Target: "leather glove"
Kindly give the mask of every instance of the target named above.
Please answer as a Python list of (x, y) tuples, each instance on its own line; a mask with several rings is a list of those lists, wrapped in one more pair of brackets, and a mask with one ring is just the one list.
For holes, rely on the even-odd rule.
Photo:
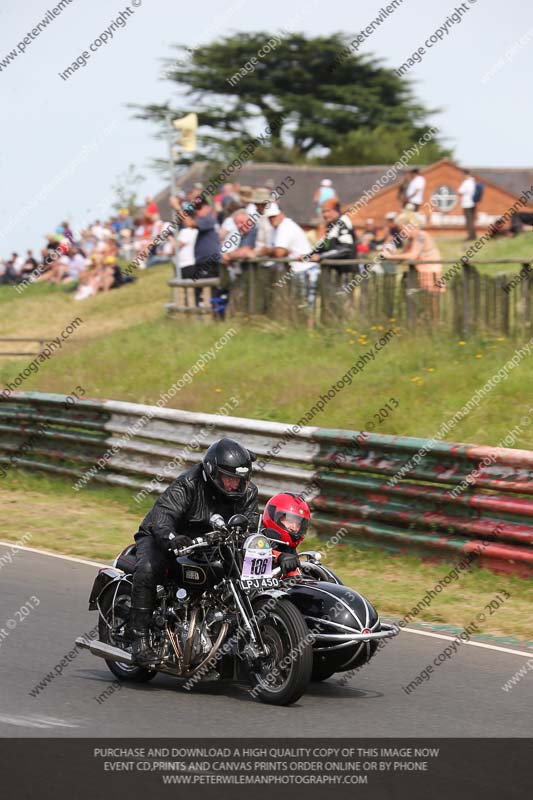
[(284, 578), (287, 574), (287, 573), (297, 569), (300, 565), (298, 557), (295, 553), (280, 553), (278, 560), (278, 564), (281, 568), (281, 573)]
[(185, 535), (176, 535), (172, 533), (164, 536), (163, 539), (163, 548), (166, 550), (174, 551), (178, 549), (190, 546), (193, 542), (189, 536)]
[(222, 530), (227, 526), (221, 514), (213, 514), (209, 520), (210, 525), (216, 530)]

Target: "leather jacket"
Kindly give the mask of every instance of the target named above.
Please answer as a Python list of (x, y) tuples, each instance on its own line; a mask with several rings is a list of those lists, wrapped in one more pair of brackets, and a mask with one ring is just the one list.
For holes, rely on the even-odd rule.
[(169, 534), (184, 535), (194, 538), (212, 529), (208, 519), (214, 514), (221, 514), (226, 523), (233, 514), (242, 513), (250, 520), (250, 532), (257, 530), (259, 519), (257, 487), (251, 482), (243, 498), (229, 498), (216, 491), (210, 482), (204, 478), (202, 464), (198, 464), (179, 475), (157, 500), (142, 522), (135, 537), (136, 541), (143, 536), (153, 536), (162, 548), (166, 549)]

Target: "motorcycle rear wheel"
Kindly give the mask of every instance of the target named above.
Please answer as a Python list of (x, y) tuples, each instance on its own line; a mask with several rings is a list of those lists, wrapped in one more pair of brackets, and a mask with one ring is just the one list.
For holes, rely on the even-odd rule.
[[(118, 592), (108, 591), (103, 598), (100, 605), (102, 612), (106, 619), (99, 618), (99, 637), (100, 641), (125, 650), (131, 653), (131, 640), (126, 648), (127, 630), (131, 608), (131, 585), (126, 583), (118, 588)], [(139, 683), (147, 682), (154, 678), (157, 672), (153, 670), (123, 662), (104, 660), (113, 675), (120, 680)], [(113, 620), (113, 604), (115, 609)], [(113, 630), (108, 626), (113, 624)]]
[(268, 602), (264, 599), (253, 605), (256, 613), (260, 613), (259, 626), (264, 642), (270, 650), (270, 656), (262, 661), (260, 667), (251, 670), (250, 676), (253, 695), (263, 703), (278, 705), (288, 705), (296, 702), (304, 693), (310, 681), (313, 661), (313, 653), (307, 626), (303, 617), (297, 608), (286, 600), (279, 600), (272, 608), (268, 607)]

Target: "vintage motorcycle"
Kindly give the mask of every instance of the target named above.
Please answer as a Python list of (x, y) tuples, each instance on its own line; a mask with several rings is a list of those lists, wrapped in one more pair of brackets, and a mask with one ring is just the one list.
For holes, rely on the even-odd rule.
[(374, 607), (360, 595), (342, 584), (331, 571), (321, 565), (318, 553), (307, 553), (300, 574), (280, 580), (280, 569), (273, 566), (273, 552), (278, 534), (267, 529), (250, 535), (246, 516), (234, 515), (227, 524), (219, 517), (213, 530), (194, 540), (192, 545), (175, 551), (176, 567), (157, 588), (157, 600), (152, 623), (152, 645), (158, 654), (158, 662), (148, 667), (134, 665), (131, 654), (133, 636), (129, 623), (131, 604), (132, 576), (135, 566), (135, 545), (128, 546), (115, 560), (113, 566), (101, 569), (95, 580), (89, 600), (89, 609), (99, 611), (99, 640), (87, 641), (79, 637), (77, 645), (104, 659), (111, 672), (120, 680), (138, 682), (150, 681), (159, 671), (185, 680), (185, 688), (193, 688), (199, 680), (249, 680), (253, 697), (265, 703), (284, 705), (296, 702), (302, 695), (311, 679), (323, 680), (336, 672), (360, 666), (374, 654), (378, 639), (397, 635), (397, 627), (381, 623)]

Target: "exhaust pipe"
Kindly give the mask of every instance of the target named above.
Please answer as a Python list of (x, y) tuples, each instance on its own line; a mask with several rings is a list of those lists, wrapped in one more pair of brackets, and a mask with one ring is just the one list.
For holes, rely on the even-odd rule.
[(88, 641), (81, 637), (79, 637), (75, 640), (75, 644), (81, 649), (89, 650), (92, 654), (110, 661), (116, 661), (128, 664), (132, 664), (133, 663), (131, 654), (109, 644), (96, 640), (90, 640)]

